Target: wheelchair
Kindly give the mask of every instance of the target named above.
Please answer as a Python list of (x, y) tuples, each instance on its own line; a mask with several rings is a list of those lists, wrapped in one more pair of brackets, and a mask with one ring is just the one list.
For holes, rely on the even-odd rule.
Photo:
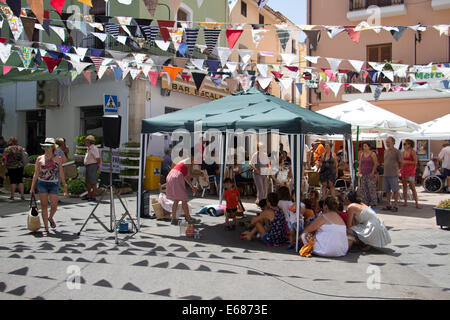
[(431, 175), (427, 177), (426, 177), (423, 182), (423, 186), (426, 191), (432, 193), (438, 193), (442, 191), (442, 190), (445, 186), (445, 182), (442, 176), (435, 175)]

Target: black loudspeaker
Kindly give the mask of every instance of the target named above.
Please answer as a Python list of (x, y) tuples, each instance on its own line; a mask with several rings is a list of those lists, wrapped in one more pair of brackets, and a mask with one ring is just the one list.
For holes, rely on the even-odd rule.
[(105, 147), (114, 148), (119, 148), (120, 146), (121, 121), (121, 115), (107, 115), (103, 117), (103, 138)]

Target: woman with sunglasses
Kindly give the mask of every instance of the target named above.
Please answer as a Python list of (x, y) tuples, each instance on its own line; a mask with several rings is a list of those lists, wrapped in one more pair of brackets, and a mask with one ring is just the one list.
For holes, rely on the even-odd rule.
[[(64, 190), (64, 196), (67, 196), (67, 186), (65, 180), (61, 157), (55, 155), (55, 140), (52, 138), (46, 138), (45, 143), (41, 144), (42, 148), (44, 149), (45, 153), (37, 158), (35, 166), (35, 170), (30, 193), (34, 196), (36, 186), (37, 188), (41, 205), (42, 214), (45, 230), (42, 235), (46, 237), (49, 231), (48, 226), (49, 221), (52, 228), (56, 229), (56, 224), (53, 218), (57, 210), (58, 200), (59, 181), (63, 182)], [(48, 205), (50, 199), (50, 216), (48, 216)]]

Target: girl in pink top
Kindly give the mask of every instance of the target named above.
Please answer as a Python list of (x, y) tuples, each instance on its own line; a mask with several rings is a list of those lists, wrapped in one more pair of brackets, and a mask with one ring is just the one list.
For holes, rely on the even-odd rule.
[(416, 208), (421, 209), (421, 206), (418, 202), (418, 198), (415, 186), (416, 172), (416, 165), (418, 161), (417, 155), (414, 149), (415, 143), (411, 139), (406, 139), (404, 143), (404, 147), (402, 167), (401, 167), (400, 171), (403, 187), (404, 202), (403, 206), (407, 206), (407, 193), (408, 183), (413, 195), (416, 204)]

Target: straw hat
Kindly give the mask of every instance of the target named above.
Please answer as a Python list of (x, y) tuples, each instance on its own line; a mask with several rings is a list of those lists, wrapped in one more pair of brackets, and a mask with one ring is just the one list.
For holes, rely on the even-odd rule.
[(85, 137), (85, 141), (89, 141), (93, 143), (95, 143), (95, 137), (91, 135), (89, 135)]
[(55, 145), (55, 143), (56, 143), (54, 138), (46, 138), (44, 143), (39, 144), (43, 147), (50, 147)]

